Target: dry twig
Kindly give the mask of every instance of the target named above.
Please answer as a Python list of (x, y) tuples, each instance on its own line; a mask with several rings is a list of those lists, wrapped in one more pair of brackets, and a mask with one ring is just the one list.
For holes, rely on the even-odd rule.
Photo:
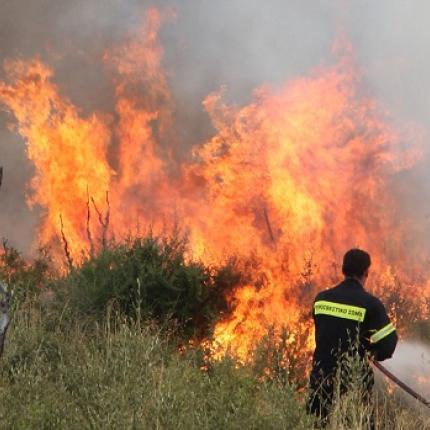
[(276, 241), (274, 236), (270, 221), (266, 207), (264, 207), (263, 210), (263, 212), (267, 228), (270, 238), (274, 245), (276, 245)]
[(91, 197), (91, 200), (98, 217), (99, 222), (102, 227), (102, 237), (101, 235), (102, 247), (104, 248), (106, 247), (107, 237), (107, 233), (109, 225), (110, 219), (110, 210), (109, 193), (110, 192), (106, 191), (106, 205), (107, 207), (106, 212), (104, 218), (101, 212), (98, 208), (93, 197)]
[(86, 227), (87, 231), (87, 236), (90, 246), (90, 256), (93, 257), (94, 253), (94, 244), (91, 233), (90, 224), (91, 215), (90, 204), (90, 199), (88, 187), (87, 185), (87, 223)]
[(63, 223), (62, 216), (60, 213), (61, 233), (66, 259), (70, 270), (73, 266), (73, 261), (72, 257), (70, 253), (69, 246), (67, 239), (64, 233)]

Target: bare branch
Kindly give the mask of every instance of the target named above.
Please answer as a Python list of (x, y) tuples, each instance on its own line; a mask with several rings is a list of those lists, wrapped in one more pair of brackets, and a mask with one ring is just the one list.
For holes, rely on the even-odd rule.
[(102, 227), (102, 234), (101, 239), (103, 248), (106, 247), (107, 237), (107, 233), (109, 225), (110, 219), (110, 210), (109, 193), (110, 192), (106, 191), (106, 203), (107, 207), (106, 212), (104, 218), (101, 212), (98, 208), (93, 197), (91, 197), (91, 200), (98, 217), (99, 222)]
[(106, 203), (107, 207), (104, 222), (102, 236), (102, 244), (104, 248), (106, 245), (107, 233), (110, 221), (110, 210), (109, 193), (110, 192), (106, 191)]
[(90, 200), (88, 186), (87, 184), (87, 236), (90, 246), (90, 256), (93, 257), (94, 253), (94, 244), (91, 233), (90, 224), (91, 213), (90, 208)]
[(93, 197), (91, 197), (91, 200), (93, 204), (95, 210), (98, 216), (98, 219), (101, 226), (105, 225), (104, 224), (103, 218), (101, 213), (97, 206)]
[(267, 228), (271, 240), (276, 246), (276, 241), (274, 236), (270, 221), (266, 207), (264, 207), (263, 210), (263, 212)]
[(64, 228), (63, 223), (62, 216), (60, 213), (61, 233), (66, 259), (70, 270), (71, 269), (73, 268), (73, 260), (70, 253), (69, 246), (67, 239), (64, 233)]

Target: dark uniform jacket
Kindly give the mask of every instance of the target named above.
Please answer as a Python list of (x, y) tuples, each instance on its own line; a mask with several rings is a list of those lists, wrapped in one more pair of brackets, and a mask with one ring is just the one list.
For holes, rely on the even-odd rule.
[(318, 381), (318, 374), (327, 375), (335, 371), (339, 356), (359, 346), (354, 350), (363, 358), (368, 351), (376, 361), (381, 361), (391, 357), (397, 344), (397, 335), (394, 327), (389, 318), (381, 301), (366, 291), (358, 281), (352, 278), (348, 278), (335, 287), (319, 293), (314, 301), (313, 315), (315, 323), (315, 332), (316, 348), (314, 354), (312, 376)]
[(327, 369), (335, 366), (338, 358), (338, 352), (346, 353), (351, 346), (351, 342), (358, 338), (360, 355), (364, 356), (366, 351), (370, 352), (375, 360), (382, 361), (391, 357), (397, 344), (397, 336), (394, 326), (390, 321), (383, 305), (379, 299), (368, 293), (358, 281), (352, 278), (347, 278), (337, 286), (328, 290), (320, 292), (315, 299), (313, 314), (315, 325), (315, 334), (316, 346), (313, 363)]

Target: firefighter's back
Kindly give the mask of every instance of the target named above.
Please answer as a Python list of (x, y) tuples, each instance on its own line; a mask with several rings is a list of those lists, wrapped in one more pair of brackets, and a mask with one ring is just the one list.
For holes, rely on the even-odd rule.
[(358, 348), (359, 355), (364, 355), (368, 342), (364, 336), (368, 329), (367, 318), (377, 306), (378, 299), (366, 292), (359, 282), (351, 278), (345, 280), (337, 286), (318, 294), (315, 300), (314, 309), (316, 349), (314, 355), (314, 363), (325, 370), (335, 367), (339, 355), (344, 354), (349, 350)]

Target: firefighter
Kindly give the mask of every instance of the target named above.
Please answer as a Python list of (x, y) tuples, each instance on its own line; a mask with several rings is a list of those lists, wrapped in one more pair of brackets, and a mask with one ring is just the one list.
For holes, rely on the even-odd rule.
[(351, 249), (344, 255), (342, 269), (345, 279), (335, 287), (321, 292), (316, 296), (313, 308), (316, 346), (313, 357), (313, 366), (310, 377), (310, 395), (308, 404), (309, 412), (318, 417), (322, 425), (326, 425), (332, 404), (335, 387), (340, 387), (339, 391), (341, 395), (348, 391), (348, 374), (352, 371), (344, 367), (345, 358), (358, 358), (363, 365), (364, 372), (363, 377), (360, 381), (363, 394), (363, 402), (369, 402), (373, 383), (373, 372), (368, 362), (368, 358), (378, 361), (382, 361), (391, 357), (395, 349), (398, 340), (395, 328), (391, 322), (381, 301), (364, 289), (368, 277), (371, 260), (368, 253), (359, 249)]

